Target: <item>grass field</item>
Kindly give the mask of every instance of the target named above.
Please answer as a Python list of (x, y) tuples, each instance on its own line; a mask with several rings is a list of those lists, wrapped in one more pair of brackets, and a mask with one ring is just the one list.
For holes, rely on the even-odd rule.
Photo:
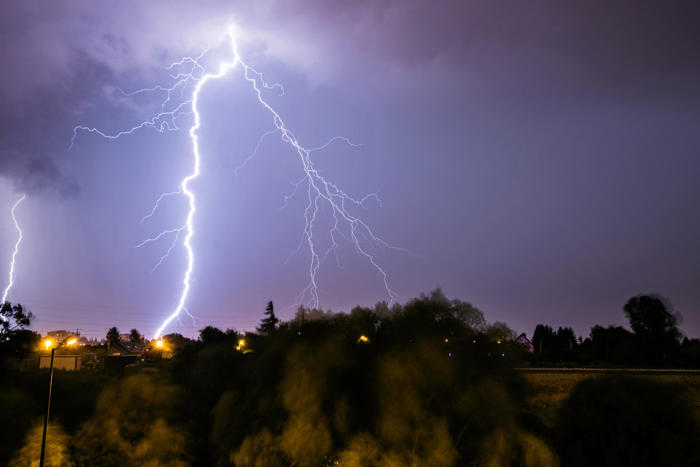
[[(551, 429), (555, 426), (558, 410), (562, 403), (568, 396), (577, 384), (585, 379), (596, 378), (604, 376), (602, 373), (588, 372), (523, 372), (523, 375), (531, 385), (532, 389), (527, 399), (527, 411), (536, 416), (547, 428)], [(653, 374), (651, 375), (633, 375), (634, 378), (648, 378), (657, 381), (683, 385), (687, 388), (695, 404), (695, 413), (696, 419), (700, 420), (700, 374)]]

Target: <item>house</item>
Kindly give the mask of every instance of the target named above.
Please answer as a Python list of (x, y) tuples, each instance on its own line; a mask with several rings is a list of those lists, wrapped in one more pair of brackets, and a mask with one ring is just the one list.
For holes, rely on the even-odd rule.
[(520, 334), (515, 340), (515, 344), (516, 343), (522, 346), (526, 351), (530, 353), (534, 353), (534, 348), (533, 344), (527, 337), (525, 333)]

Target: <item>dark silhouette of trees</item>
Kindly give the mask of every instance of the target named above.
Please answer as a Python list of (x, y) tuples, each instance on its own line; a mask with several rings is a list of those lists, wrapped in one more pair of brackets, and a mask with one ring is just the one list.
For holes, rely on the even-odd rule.
[(106, 335), (106, 340), (108, 345), (113, 345), (118, 343), (119, 341), (119, 332), (117, 327), (116, 326), (109, 329)]
[(535, 329), (532, 340), (536, 359), (537, 361), (546, 362), (570, 362), (577, 361), (578, 357), (577, 353), (578, 345), (577, 339), (573, 329), (566, 327), (559, 327), (556, 332), (548, 325), (538, 324)]
[(34, 317), (32, 313), (25, 310), (21, 304), (17, 304), (13, 305), (9, 302), (4, 302), (0, 308), (0, 313), (4, 319), (0, 324), (0, 357), (4, 357), (23, 358), (35, 348), (41, 338), (38, 334), (25, 328), (30, 326), (31, 322)]
[(679, 341), (681, 334), (677, 327), (677, 318), (670, 312), (671, 306), (669, 300), (657, 295), (639, 295), (629, 299), (623, 308), (637, 339), (640, 352), (645, 356), (647, 361), (661, 365), (676, 356), (679, 350)]
[(515, 332), (510, 328), (503, 322), (496, 321), (492, 324), (486, 326), (485, 333), (488, 338), (493, 341), (502, 341), (513, 340), (516, 336)]
[(224, 332), (217, 328), (212, 326), (207, 326), (200, 331), (200, 340), (205, 344), (209, 344), (218, 343), (224, 340), (226, 336)]
[(689, 367), (693, 367), (697, 368), (700, 367), (700, 339), (695, 338), (691, 339), (685, 337), (683, 340), (681, 345), (679, 358), (682, 364)]
[[(508, 339), (513, 333), (504, 323), (487, 324), (482, 313), (468, 302), (449, 300), (439, 289), (403, 304), (378, 303), (375, 307), (355, 307), (349, 314), (309, 310), (305, 318), (278, 323), (271, 303), (263, 321), (271, 324), (258, 334), (204, 327), (195, 341), (176, 334), (163, 336), (173, 359), (157, 358), (131, 368), (123, 379), (96, 371), (62, 373), (54, 383), (57, 404), (53, 423), (62, 426), (68, 438), (67, 462), (83, 465), (310, 465), (558, 465), (555, 444), (565, 465), (692, 465), (698, 457), (687, 441), (698, 435), (686, 394), (675, 386), (648, 384), (643, 380), (592, 380), (574, 391), (562, 410), (556, 426), (539, 418), (528, 401), (530, 385), (513, 367), (522, 365), (511, 356), (526, 352)], [(0, 464), (4, 465), (21, 450), (34, 416), (41, 416), (45, 401), (45, 373), (22, 372), (0, 367), (0, 434), (6, 446), (0, 446)], [(636, 335), (620, 327), (594, 327), (589, 338), (579, 345), (572, 328), (538, 325), (534, 337), (540, 357), (572, 361), (576, 354), (595, 354), (597, 361), (617, 360), (624, 355), (636, 356)], [(685, 339), (681, 347), (689, 359), (697, 351), (700, 341)], [(112, 328), (108, 334), (118, 340), (118, 329)]]
[(181, 334), (177, 333), (172, 333), (162, 336), (162, 339), (169, 345), (167, 346), (171, 348), (176, 352), (184, 348), (195, 341), (185, 337)]
[(624, 313), (628, 319), (633, 333), (620, 326), (593, 326), (588, 337), (583, 341), (575, 335), (573, 329), (560, 326), (556, 332), (548, 325), (538, 324), (533, 335), (534, 354), (531, 360), (536, 362), (557, 363), (571, 362), (587, 364), (594, 363), (621, 365), (666, 366), (673, 365), (700, 366), (700, 344), (694, 345), (690, 340), (680, 342), (681, 334), (677, 326), (678, 318), (674, 314), (670, 303), (667, 299), (658, 295), (639, 295), (629, 299), (623, 307)]
[(142, 336), (137, 329), (132, 329), (130, 332), (130, 343), (133, 345), (141, 344), (143, 342), (143, 338)]
[(9, 302), (4, 302), (0, 310), (0, 314), (4, 318), (0, 324), (0, 339), (4, 339), (9, 338), (14, 331), (23, 329), (29, 326), (33, 317), (32, 313), (24, 310), (24, 307), (20, 304), (13, 305)]
[(538, 324), (535, 329), (532, 340), (535, 354), (541, 359), (555, 344), (556, 337), (552, 328), (546, 325)]
[(641, 359), (637, 352), (634, 340), (634, 335), (620, 326), (608, 326), (607, 328), (597, 325), (591, 328), (590, 337), (585, 344), (589, 350), (590, 358), (596, 362), (626, 364), (631, 364), (641, 361)]
[(266, 307), (265, 316), (261, 321), (260, 325), (257, 329), (259, 333), (264, 334), (269, 334), (274, 331), (279, 321), (279, 319), (275, 316), (274, 311), (274, 306), (272, 301), (269, 301)]

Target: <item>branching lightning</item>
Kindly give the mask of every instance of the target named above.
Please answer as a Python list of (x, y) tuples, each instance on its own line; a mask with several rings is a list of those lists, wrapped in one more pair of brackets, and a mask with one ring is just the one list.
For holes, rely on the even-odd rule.
[(22, 194), (13, 205), (11, 211), (11, 216), (18, 235), (11, 258), (10, 267), (8, 277), (8, 284), (3, 293), (1, 303), (5, 303), (9, 293), (14, 284), (16, 259), (20, 245), (23, 239), (23, 233), (16, 216), (16, 211), (18, 207), (26, 198), (26, 194)]
[[(162, 231), (157, 235), (141, 242), (137, 248), (173, 235), (173, 241), (154, 269), (164, 262), (184, 232), (183, 244), (187, 260), (178, 303), (154, 334), (156, 338), (161, 336), (165, 328), (183, 312), (188, 313), (185, 307), (190, 290), (195, 257), (191, 241), (195, 233), (194, 220), (197, 208), (195, 193), (191, 190), (190, 183), (199, 177), (201, 158), (198, 131), (202, 123), (198, 105), (200, 93), (207, 82), (224, 77), (234, 68), (240, 67), (245, 81), (250, 84), (259, 104), (269, 113), (274, 127), (261, 136), (253, 152), (235, 170), (235, 176), (256, 155), (265, 137), (279, 134), (282, 141), (290, 146), (298, 156), (305, 176), (293, 184), (294, 191), (285, 197), (285, 205), (298, 192), (305, 191), (304, 228), (299, 250), (305, 243), (310, 253), (308, 269), (309, 282), (298, 297), (300, 302), (319, 308), (317, 276), (321, 265), (327, 256), (334, 254), (339, 265), (337, 250), (339, 238), (346, 240), (379, 274), (391, 303), (399, 297), (390, 286), (387, 272), (378, 262), (376, 249), (406, 250), (394, 247), (376, 235), (366, 223), (351, 212), (351, 206), (363, 208), (370, 198), (380, 202), (376, 192), (361, 198), (354, 198), (324, 177), (314, 165), (311, 155), (339, 141), (354, 147), (358, 146), (343, 136), (335, 136), (319, 147), (304, 148), (279, 114), (264, 98), (263, 92), (275, 89), (283, 96), (284, 88), (278, 84), (268, 84), (260, 73), (244, 62), (239, 54), (233, 28), (228, 28), (227, 39), (230, 43), (232, 59), (220, 63), (217, 72), (207, 72), (200, 61), (210, 49), (206, 49), (197, 57), (186, 57), (168, 66), (168, 70), (177, 70), (176, 74), (170, 75), (174, 82), (170, 85), (159, 85), (130, 92), (119, 91), (126, 97), (148, 92), (164, 92), (166, 96), (158, 111), (148, 119), (128, 129), (111, 134), (89, 126), (75, 126), (71, 143), (72, 148), (80, 131), (94, 133), (113, 141), (143, 128), (152, 128), (160, 132), (179, 130), (178, 119), (191, 112), (194, 120), (189, 132), (193, 150), (193, 167), (191, 172), (182, 179), (177, 190), (161, 194), (151, 211), (143, 217), (142, 223), (151, 218), (165, 198), (182, 195), (186, 198), (188, 207), (185, 222), (179, 226)], [(319, 212), (322, 208), (330, 212), (334, 221), (327, 233), (331, 246), (320, 254), (317, 244)]]

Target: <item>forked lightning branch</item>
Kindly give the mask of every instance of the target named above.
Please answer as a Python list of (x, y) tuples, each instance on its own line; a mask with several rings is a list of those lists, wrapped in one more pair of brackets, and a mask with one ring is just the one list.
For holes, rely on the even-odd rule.
[[(314, 307), (320, 306), (317, 281), (319, 269), (323, 260), (337, 248), (340, 241), (348, 241), (357, 253), (368, 262), (384, 285), (390, 302), (396, 301), (397, 295), (391, 287), (386, 270), (380, 263), (376, 252), (395, 248), (374, 233), (371, 227), (352, 212), (352, 207), (362, 207), (368, 198), (354, 198), (322, 175), (315, 167), (311, 157), (312, 152), (325, 148), (338, 139), (348, 143), (348, 139), (335, 136), (319, 148), (306, 148), (298, 141), (281, 116), (265, 99), (263, 92), (275, 88), (282, 90), (282, 86), (268, 84), (260, 73), (244, 62), (239, 53), (234, 28), (230, 26), (224, 38), (230, 46), (231, 60), (220, 62), (216, 70), (207, 70), (202, 62), (209, 52), (207, 48), (198, 57), (186, 57), (168, 66), (173, 82), (167, 86), (162, 84), (122, 94), (128, 97), (143, 93), (164, 93), (165, 97), (158, 110), (150, 118), (122, 131), (111, 133), (89, 126), (75, 126), (71, 144), (72, 148), (80, 132), (90, 132), (111, 140), (117, 140), (141, 129), (154, 129), (160, 132), (179, 130), (178, 120), (193, 114), (193, 122), (189, 130), (192, 147), (192, 171), (181, 180), (177, 189), (160, 195), (150, 213), (141, 221), (147, 221), (157, 210), (166, 197), (182, 196), (186, 198), (188, 207), (187, 215), (181, 224), (163, 230), (157, 235), (142, 242), (139, 246), (164, 239), (172, 240), (155, 267), (163, 262), (181, 239), (187, 260), (177, 304), (154, 334), (156, 338), (161, 336), (168, 325), (183, 313), (188, 313), (186, 308), (196, 256), (192, 245), (197, 207), (196, 193), (191, 189), (190, 183), (200, 176), (201, 155), (199, 141), (201, 122), (199, 102), (200, 93), (209, 81), (223, 78), (233, 69), (241, 66), (242, 76), (261, 105), (270, 115), (274, 128), (261, 137), (277, 134), (299, 159), (304, 175), (295, 185), (295, 193), (301, 190), (305, 195), (303, 240), (309, 251), (308, 284), (300, 294), (299, 300)], [(330, 246), (320, 251), (317, 246), (320, 226), (316, 219), (323, 205), (331, 212), (332, 222), (326, 233), (330, 239)]]

